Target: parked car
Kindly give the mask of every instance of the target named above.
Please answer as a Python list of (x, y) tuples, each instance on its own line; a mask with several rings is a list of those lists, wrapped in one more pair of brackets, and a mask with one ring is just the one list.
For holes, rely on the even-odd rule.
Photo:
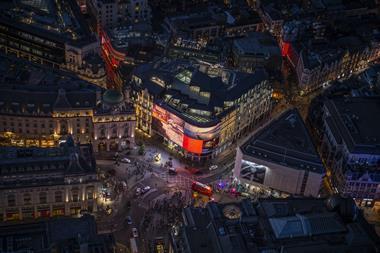
[(172, 167), (170, 167), (168, 172), (169, 172), (170, 175), (176, 175), (177, 173), (176, 169)]
[(127, 224), (130, 225), (132, 224), (132, 220), (131, 216), (127, 216), (126, 221), (127, 219)]
[(157, 162), (161, 161), (161, 154), (160, 153), (156, 153), (154, 156), (154, 160)]
[(145, 194), (147, 192), (151, 190), (151, 187), (149, 186), (145, 186), (143, 189), (142, 187), (141, 194)]
[(138, 236), (138, 232), (137, 228), (132, 228), (132, 233), (134, 238), (137, 238)]
[(209, 167), (209, 170), (212, 171), (217, 169), (218, 167), (218, 165), (213, 165)]
[(141, 188), (136, 188), (136, 190), (135, 195), (138, 196), (141, 194), (142, 190)]
[(122, 158), (121, 161), (121, 162), (126, 163), (131, 163), (130, 159), (126, 158)]

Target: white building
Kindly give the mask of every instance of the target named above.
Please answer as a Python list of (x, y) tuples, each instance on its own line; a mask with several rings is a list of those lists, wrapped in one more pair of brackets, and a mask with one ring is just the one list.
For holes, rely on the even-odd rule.
[(378, 98), (338, 98), (327, 101), (324, 106), (323, 125), (324, 123), (324, 133), (321, 150), (326, 164), (332, 171), (334, 185), (340, 192), (348, 195), (354, 198), (360, 199), (377, 200), (380, 198), (380, 174), (379, 170), (380, 162), (380, 121), (378, 116), (380, 112), (380, 104)]
[(269, 123), (263, 128), (255, 133), (252, 137), (238, 148), (236, 158), (234, 170), (234, 175), (237, 179), (251, 190), (257, 187), (280, 194), (289, 194), (309, 196), (318, 196), (325, 171), (318, 154), (315, 149), (304, 123), (297, 110), (293, 109), (285, 112), (280, 116)]
[(100, 28), (105, 29), (114, 28), (127, 23), (149, 22), (151, 17), (151, 10), (147, 0), (131, 0), (127, 1), (123, 0), (87, 0), (87, 9), (88, 13), (92, 16), (93, 22), (96, 26), (98, 32)]
[(100, 28), (104, 28), (103, 29), (116, 27), (118, 23), (118, 0), (87, 0), (87, 12), (92, 16), (94, 25), (95, 25), (98, 31), (99, 31)]

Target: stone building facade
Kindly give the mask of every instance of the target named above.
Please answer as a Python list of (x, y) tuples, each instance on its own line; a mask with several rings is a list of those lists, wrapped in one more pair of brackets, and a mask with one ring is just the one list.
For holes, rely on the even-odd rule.
[(93, 213), (97, 211), (98, 188), (101, 187), (97, 177), (95, 161), (92, 148), (90, 144), (75, 145), (72, 138), (68, 138), (59, 148), (32, 148), (4, 147), (0, 148), (1, 152), (0, 167), (1, 174), (0, 179), (0, 221), (19, 220), (24, 220), (43, 217), (62, 216), (76, 216), (85, 211)]

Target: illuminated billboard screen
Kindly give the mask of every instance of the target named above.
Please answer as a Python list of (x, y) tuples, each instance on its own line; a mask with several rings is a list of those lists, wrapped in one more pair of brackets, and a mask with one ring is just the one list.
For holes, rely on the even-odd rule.
[(184, 135), (190, 138), (197, 140), (202, 140), (202, 153), (206, 153), (211, 151), (212, 149), (216, 148), (219, 142), (220, 125), (219, 124), (215, 125), (215, 126), (202, 128), (194, 126), (190, 124), (186, 123), (185, 126), (184, 131)]
[(219, 134), (220, 128), (219, 124), (215, 126), (211, 127), (206, 127), (204, 128), (195, 126), (188, 123), (172, 113), (157, 105), (154, 105), (152, 114), (153, 118), (152, 123), (153, 128), (157, 131), (163, 136), (184, 149), (189, 152), (199, 154), (211, 152), (219, 143)]
[(241, 177), (246, 179), (252, 181), (262, 184), (264, 183), (265, 175), (267, 168), (266, 166), (261, 165), (251, 162), (243, 160), (242, 161), (240, 175)]
[(169, 112), (161, 107), (157, 105), (154, 105), (153, 110), (153, 121), (152, 123), (154, 128), (165, 137), (173, 142), (178, 145), (182, 147), (183, 143), (183, 131), (185, 122), (181, 119), (175, 115)]
[(183, 141), (183, 148), (188, 151), (194, 153), (201, 154), (203, 149), (203, 140), (197, 140), (189, 137), (185, 135)]

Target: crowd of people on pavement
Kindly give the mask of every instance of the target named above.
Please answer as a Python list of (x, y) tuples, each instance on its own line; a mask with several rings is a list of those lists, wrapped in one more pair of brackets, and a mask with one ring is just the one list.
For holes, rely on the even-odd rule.
[(142, 227), (147, 235), (151, 235), (153, 236), (159, 234), (167, 233), (168, 229), (174, 225), (178, 225), (181, 221), (181, 216), (182, 210), (186, 204), (186, 199), (183, 195), (181, 191), (177, 191), (171, 196), (166, 197), (162, 200), (158, 200), (153, 204), (150, 207), (146, 212), (142, 220)]

